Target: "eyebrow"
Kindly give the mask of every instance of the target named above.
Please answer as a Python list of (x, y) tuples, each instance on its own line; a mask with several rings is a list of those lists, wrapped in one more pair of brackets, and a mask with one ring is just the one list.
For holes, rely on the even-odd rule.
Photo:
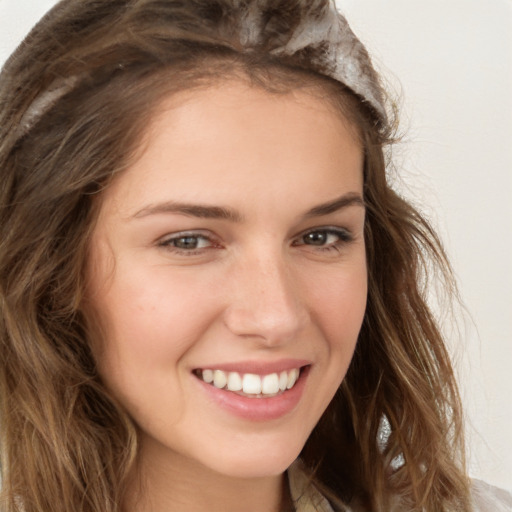
[(305, 215), (306, 218), (328, 215), (344, 208), (351, 206), (360, 206), (365, 208), (365, 203), (360, 193), (350, 192), (339, 197), (333, 200), (314, 207), (308, 211)]
[[(244, 218), (242, 214), (236, 210), (224, 207), (168, 201), (159, 204), (147, 206), (143, 208), (133, 215), (132, 218), (143, 218), (152, 215), (171, 213), (181, 214), (187, 216), (208, 219), (218, 219), (225, 220), (237, 223), (243, 222)], [(358, 206), (365, 207), (364, 201), (360, 193), (350, 192), (335, 199), (319, 205), (312, 208), (305, 213), (304, 217), (308, 218), (324, 216), (350, 206)]]
[(188, 216), (207, 219), (220, 219), (238, 223), (243, 221), (243, 216), (235, 210), (228, 208), (216, 206), (202, 205), (176, 202), (172, 201), (162, 203), (146, 207), (138, 211), (132, 218), (142, 218), (151, 215), (170, 213), (176, 213)]

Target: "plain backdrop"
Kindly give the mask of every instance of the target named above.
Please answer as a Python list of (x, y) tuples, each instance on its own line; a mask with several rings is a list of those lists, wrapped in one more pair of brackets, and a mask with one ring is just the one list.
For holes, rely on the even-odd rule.
[[(393, 153), (402, 176), (399, 186), (427, 214), (440, 231), (456, 272), (466, 312), (459, 315), (458, 330), (446, 326), (460, 382), (468, 423), (467, 429), (471, 474), (499, 486), (512, 489), (512, 277), (512, 0), (338, 0), (339, 7), (346, 15), (352, 27), (367, 46), (377, 68), (381, 71), (402, 108), (401, 129), (403, 140)], [(0, 0), (0, 64), (4, 61), (40, 16), (56, 2), (51, 0)]]

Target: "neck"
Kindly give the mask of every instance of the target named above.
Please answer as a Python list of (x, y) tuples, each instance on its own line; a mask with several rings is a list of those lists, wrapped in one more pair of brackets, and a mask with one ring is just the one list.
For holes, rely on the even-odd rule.
[(286, 475), (280, 475), (250, 478), (241, 478), (220, 474), (195, 461), (175, 453), (170, 453), (161, 447), (152, 447), (145, 444), (141, 451), (139, 461), (132, 475), (123, 510), (133, 512), (203, 512), (220, 509), (224, 512), (238, 512), (242, 509), (246, 512), (279, 512), (292, 510)]

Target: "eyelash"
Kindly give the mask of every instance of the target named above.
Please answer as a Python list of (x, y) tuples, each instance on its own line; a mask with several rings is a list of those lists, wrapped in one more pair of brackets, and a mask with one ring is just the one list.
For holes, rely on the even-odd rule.
[[(192, 256), (199, 254), (208, 249), (220, 247), (220, 244), (216, 244), (215, 240), (211, 237), (206, 235), (194, 232), (183, 232), (181, 233), (177, 233), (170, 237), (164, 239), (159, 242), (157, 246), (170, 250), (170, 251), (179, 255)], [(203, 240), (207, 242), (209, 246), (197, 248), (189, 248), (189, 249), (177, 247), (176, 244), (179, 240), (190, 239)]]
[(326, 237), (326, 238), (333, 235), (337, 237), (337, 241), (324, 245), (309, 244), (303, 243), (293, 243), (294, 246), (301, 245), (309, 245), (315, 248), (315, 250), (323, 252), (334, 251), (339, 252), (342, 246), (354, 241), (353, 235), (348, 230), (339, 228), (329, 227), (323, 228), (315, 228), (302, 234), (297, 238), (300, 240), (304, 240), (309, 235), (320, 234)]
[[(311, 246), (316, 251), (324, 252), (333, 251), (339, 252), (342, 246), (353, 241), (354, 239), (351, 233), (345, 229), (330, 227), (312, 229), (303, 233), (294, 239), (293, 246)], [(182, 232), (161, 240), (157, 245), (179, 255), (190, 256), (198, 255), (209, 249), (222, 247), (212, 237), (202, 234), (194, 232)], [(337, 240), (326, 245), (307, 244), (303, 241), (306, 237), (314, 234), (324, 236), (327, 240), (329, 236), (337, 236)], [(208, 242), (208, 245), (204, 247), (185, 248), (176, 246), (179, 240), (192, 239), (197, 241), (202, 240)]]

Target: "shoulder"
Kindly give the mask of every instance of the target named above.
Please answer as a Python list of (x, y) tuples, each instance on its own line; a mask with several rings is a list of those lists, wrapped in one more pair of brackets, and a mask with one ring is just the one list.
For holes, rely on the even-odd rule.
[(508, 492), (502, 489), (495, 487), (480, 480), (474, 479), (472, 482), (472, 495), (474, 512), (512, 512), (512, 495)]

